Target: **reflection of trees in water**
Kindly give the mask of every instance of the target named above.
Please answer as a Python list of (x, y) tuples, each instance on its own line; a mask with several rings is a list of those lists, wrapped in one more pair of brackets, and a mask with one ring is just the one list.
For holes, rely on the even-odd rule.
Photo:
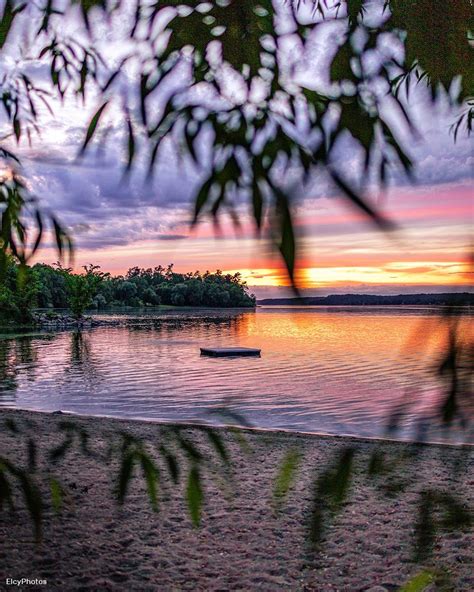
[(0, 395), (6, 392), (11, 393), (11, 391), (16, 391), (17, 387), (17, 367), (15, 362), (14, 347), (13, 348), (14, 343), (10, 340), (0, 340)]
[(29, 336), (24, 336), (11, 339), (0, 340), (0, 396), (5, 393), (10, 395), (16, 391), (18, 387), (18, 379), (21, 374), (25, 375), (29, 381), (34, 381), (36, 377), (36, 371), (38, 364), (38, 354), (36, 348), (33, 347), (33, 337)]
[(89, 363), (90, 359), (90, 354), (91, 350), (89, 341), (87, 337), (80, 331), (73, 331), (71, 335), (70, 360), (72, 365), (83, 365)]
[[(436, 440), (438, 435), (442, 435), (444, 440), (449, 440), (450, 434), (458, 442), (462, 437), (465, 442), (472, 442), (473, 432), (474, 405), (472, 387), (472, 381), (474, 369), (474, 341), (469, 332), (471, 320), (469, 310), (453, 305), (449, 305), (441, 309), (437, 318), (422, 320), (403, 351), (401, 356), (407, 356), (410, 348), (416, 345), (417, 356), (427, 355), (428, 369), (438, 385), (437, 393), (427, 393), (420, 389), (407, 392), (402, 400), (397, 402), (388, 418), (386, 435), (390, 437), (398, 435), (407, 419), (411, 416), (415, 419), (415, 433), (410, 436), (416, 441)], [(432, 347), (439, 343), (439, 348)]]
[(162, 318), (146, 319), (136, 322), (126, 323), (130, 332), (157, 332), (167, 337), (179, 332), (191, 330), (196, 337), (206, 336), (210, 333), (215, 333), (217, 329), (224, 330), (232, 336), (236, 336), (245, 332), (244, 328), (248, 323), (251, 313), (239, 311), (230, 312), (225, 312), (220, 314), (198, 315), (178, 315), (174, 317), (168, 316)]
[[(0, 398), (3, 394), (10, 399), (18, 388), (18, 379), (23, 375), (29, 382), (34, 382), (37, 377), (37, 372), (41, 358), (39, 350), (34, 344), (40, 340), (54, 341), (61, 334), (52, 334), (43, 336), (21, 336), (10, 339), (0, 340)], [(65, 376), (72, 372), (79, 373), (90, 381), (98, 380), (99, 374), (93, 360), (89, 336), (79, 331), (75, 331), (70, 334), (69, 364), (65, 365)]]
[(65, 372), (66, 376), (72, 372), (75, 374), (80, 374), (83, 378), (95, 383), (100, 377), (100, 375), (94, 362), (89, 334), (83, 332), (79, 330), (71, 332), (70, 337), (70, 362), (65, 367)]

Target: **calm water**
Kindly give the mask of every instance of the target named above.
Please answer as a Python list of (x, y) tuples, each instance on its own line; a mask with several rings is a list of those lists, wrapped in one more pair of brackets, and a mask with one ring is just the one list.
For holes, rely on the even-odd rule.
[[(224, 405), (239, 412), (254, 426), (313, 432), (370, 436), (383, 436), (388, 416), (404, 401), (414, 402), (396, 437), (413, 437), (419, 416), (431, 413), (439, 400), (441, 386), (435, 377), (433, 367), (444, 341), (435, 310), (419, 308), (297, 308), (260, 308), (256, 311), (232, 311), (186, 310), (121, 316), (122, 326), (99, 327), (85, 332), (36, 333), (0, 336), (0, 405), (48, 411), (61, 410), (75, 413), (161, 420), (202, 420), (220, 422), (211, 411)], [(199, 346), (238, 346), (261, 347), (262, 358), (206, 358), (199, 355)], [(429, 438), (436, 440), (453, 438), (434, 430)], [(462, 439), (457, 432), (454, 439)]]

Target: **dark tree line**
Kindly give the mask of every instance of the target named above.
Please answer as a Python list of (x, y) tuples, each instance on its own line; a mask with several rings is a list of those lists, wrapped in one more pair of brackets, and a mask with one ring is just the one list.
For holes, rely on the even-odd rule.
[(425, 293), (390, 295), (352, 294), (337, 294), (320, 297), (282, 298), (274, 298), (259, 300), (259, 304), (264, 305), (289, 306), (294, 305), (303, 306), (421, 306), (472, 306), (474, 303), (474, 294), (469, 292), (448, 292), (446, 293)]
[(58, 264), (53, 265), (37, 264), (31, 267), (18, 266), (11, 257), (7, 269), (6, 280), (0, 289), (0, 317), (23, 322), (31, 321), (33, 308), (68, 308), (78, 318), (89, 308), (100, 309), (110, 306), (129, 306), (134, 307), (164, 305), (182, 306), (229, 307), (254, 307), (256, 301), (254, 295), (249, 295), (247, 286), (239, 273), (225, 274), (218, 270), (214, 274), (207, 271), (203, 274), (198, 272), (178, 273), (173, 270), (173, 265), (144, 269), (134, 266), (124, 275), (115, 276), (101, 272), (99, 267), (93, 265), (85, 266), (83, 273), (78, 274)]

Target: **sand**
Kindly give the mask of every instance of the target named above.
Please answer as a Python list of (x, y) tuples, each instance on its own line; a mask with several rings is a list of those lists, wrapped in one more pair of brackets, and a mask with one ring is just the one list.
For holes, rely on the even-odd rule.
[[(57, 476), (66, 491), (60, 513), (55, 512), (48, 495), (44, 502), (42, 540), (35, 544), (31, 521), (23, 504), (18, 502), (15, 513), (0, 512), (0, 589), (159, 591), (289, 590), (322, 591), (394, 590), (424, 568), (433, 568), (443, 573), (444, 589), (474, 591), (472, 531), (445, 532), (436, 538), (432, 557), (419, 565), (412, 561), (414, 521), (420, 490), (434, 488), (460, 496), (472, 509), (474, 485), (474, 465), (471, 452), (466, 453), (456, 475), (452, 470), (460, 449), (434, 445), (419, 447), (417, 463), (402, 463), (395, 475), (408, 483), (405, 493), (395, 497), (383, 493), (363, 471), (375, 447), (393, 458), (410, 449), (406, 444), (274, 432), (242, 431), (251, 451), (243, 450), (232, 430), (219, 430), (229, 449), (233, 470), (225, 469), (219, 455), (211, 453), (205, 431), (195, 427), (184, 428), (183, 435), (195, 443), (210, 465), (204, 480), (204, 505), (200, 528), (194, 528), (184, 502), (185, 474), (174, 487), (163, 465), (158, 513), (153, 512), (139, 473), (131, 485), (125, 504), (120, 507), (113, 495), (118, 469), (117, 459), (106, 463), (83, 455), (77, 445), (51, 470), (46, 453), (64, 439), (58, 431), (61, 422), (73, 422), (91, 435), (90, 447), (103, 452), (120, 431), (154, 442), (166, 442), (172, 451), (168, 432), (157, 424), (101, 418), (87, 418), (9, 410), (0, 411), (0, 455), (23, 465), (28, 461), (23, 439), (5, 427), (5, 420), (11, 420), (39, 443), (37, 480), (46, 492), (47, 474)], [(352, 484), (348, 500), (331, 523), (320, 551), (308, 546), (308, 519), (313, 496), (312, 480), (336, 454), (349, 444), (357, 449), (356, 462), (359, 472)], [(296, 481), (278, 513), (272, 498), (273, 484), (283, 457), (290, 450), (297, 450), (303, 457)], [(47, 586), (6, 587), (6, 578), (47, 580)], [(432, 584), (430, 590), (443, 588)]]

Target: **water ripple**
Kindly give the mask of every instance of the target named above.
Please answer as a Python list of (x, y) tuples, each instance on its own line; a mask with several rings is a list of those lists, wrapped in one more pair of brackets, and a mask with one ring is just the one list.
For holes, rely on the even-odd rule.
[[(382, 435), (388, 413), (406, 393), (424, 391), (428, 408), (433, 405), (439, 389), (427, 363), (420, 323), (430, 315), (429, 311), (371, 311), (311, 310), (263, 309), (256, 312), (226, 311), (187, 311), (125, 319), (123, 327), (106, 326), (81, 333), (36, 334), (0, 339), (0, 405), (101, 415), (183, 421), (210, 416), (205, 412), (223, 403), (234, 407), (256, 426), (320, 432), (376, 436)], [(211, 359), (199, 356), (199, 347), (235, 345), (262, 348), (262, 358)], [(440, 351), (440, 341), (435, 339), (430, 345), (431, 356)], [(413, 426), (415, 416), (407, 420), (407, 434)]]

